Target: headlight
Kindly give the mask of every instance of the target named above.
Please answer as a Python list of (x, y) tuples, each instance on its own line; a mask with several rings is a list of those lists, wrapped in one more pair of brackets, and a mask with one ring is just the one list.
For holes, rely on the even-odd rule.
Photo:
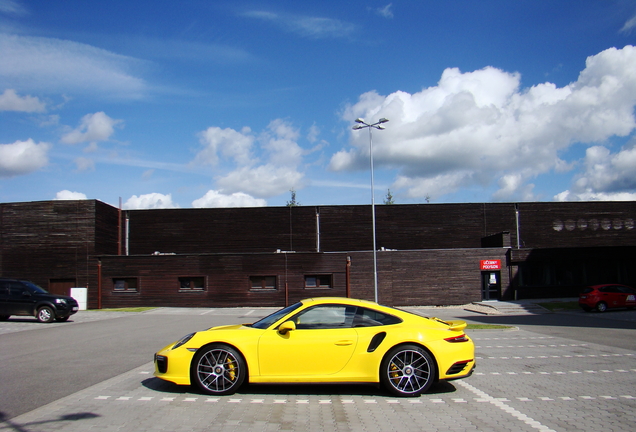
[(64, 299), (55, 299), (55, 303), (60, 304), (65, 304), (68, 302)]
[(173, 350), (183, 345), (189, 341), (196, 333), (192, 333), (190, 334), (189, 334), (180, 339), (171, 349), (173, 349)]

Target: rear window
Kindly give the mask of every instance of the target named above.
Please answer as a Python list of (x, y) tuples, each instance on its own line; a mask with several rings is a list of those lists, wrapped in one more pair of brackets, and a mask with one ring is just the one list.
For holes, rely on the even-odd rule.
[(594, 289), (591, 287), (587, 287), (583, 289), (581, 293), (584, 294), (591, 293)]

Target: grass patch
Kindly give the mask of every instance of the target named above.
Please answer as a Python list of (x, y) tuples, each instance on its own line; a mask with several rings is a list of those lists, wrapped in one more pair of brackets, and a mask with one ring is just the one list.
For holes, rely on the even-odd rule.
[(568, 310), (579, 310), (580, 308), (578, 301), (572, 301), (570, 302), (553, 302), (537, 303), (541, 306), (551, 311)]
[(125, 312), (142, 312), (154, 309), (157, 309), (154, 307), (130, 307), (126, 308), (110, 308), (98, 309), (98, 311), (106, 311)]
[(501, 325), (480, 324), (467, 324), (466, 330), (487, 329), (509, 329), (514, 328), (513, 326)]

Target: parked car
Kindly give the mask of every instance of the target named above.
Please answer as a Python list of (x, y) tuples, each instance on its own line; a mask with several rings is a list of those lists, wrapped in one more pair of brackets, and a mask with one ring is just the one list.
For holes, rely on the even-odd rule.
[(32, 316), (37, 318), (41, 323), (48, 323), (54, 321), (67, 321), (71, 315), (76, 313), (79, 309), (79, 305), (75, 299), (69, 296), (51, 294), (39, 286), (29, 281), (12, 279), (0, 278), (0, 321), (6, 321), (11, 315), (24, 316)]
[(626, 308), (631, 309), (636, 307), (636, 290), (628, 286), (617, 284), (605, 284), (586, 287), (581, 293), (579, 297), (579, 304), (582, 309), (589, 312), (594, 309), (599, 312), (603, 312), (610, 308)]
[(343, 298), (316, 298), (302, 301), (280, 310), (252, 324), (221, 326), (190, 334), (168, 345), (155, 354), (155, 377), (181, 385), (195, 385), (204, 393), (219, 395), (233, 394), (245, 382), (258, 383), (380, 383), (389, 391), (398, 396), (416, 396), (427, 391), (436, 380), (453, 380), (470, 376), (475, 366), (474, 343), (464, 332), (466, 325), (464, 321), (446, 321), (414, 314), (368, 301)]

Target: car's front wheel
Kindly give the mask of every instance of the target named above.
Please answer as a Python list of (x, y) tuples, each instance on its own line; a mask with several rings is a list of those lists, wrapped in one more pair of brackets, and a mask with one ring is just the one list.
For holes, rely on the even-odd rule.
[(430, 387), (436, 378), (436, 364), (433, 358), (427, 351), (420, 347), (415, 345), (404, 345), (393, 348), (386, 354), (381, 364), (381, 379), (383, 384), (388, 391), (399, 396), (417, 396), (427, 391)]
[(37, 318), (39, 322), (44, 323), (49, 323), (55, 320), (55, 314), (52, 308), (48, 306), (43, 306), (38, 310), (36, 318)]
[(202, 348), (196, 353), (193, 359), (191, 367), (191, 381), (200, 389), (206, 393), (214, 395), (226, 395), (235, 393), (244, 381), (247, 373), (247, 368), (244, 360), (242, 356), (238, 351), (231, 347), (223, 344), (213, 344)]

